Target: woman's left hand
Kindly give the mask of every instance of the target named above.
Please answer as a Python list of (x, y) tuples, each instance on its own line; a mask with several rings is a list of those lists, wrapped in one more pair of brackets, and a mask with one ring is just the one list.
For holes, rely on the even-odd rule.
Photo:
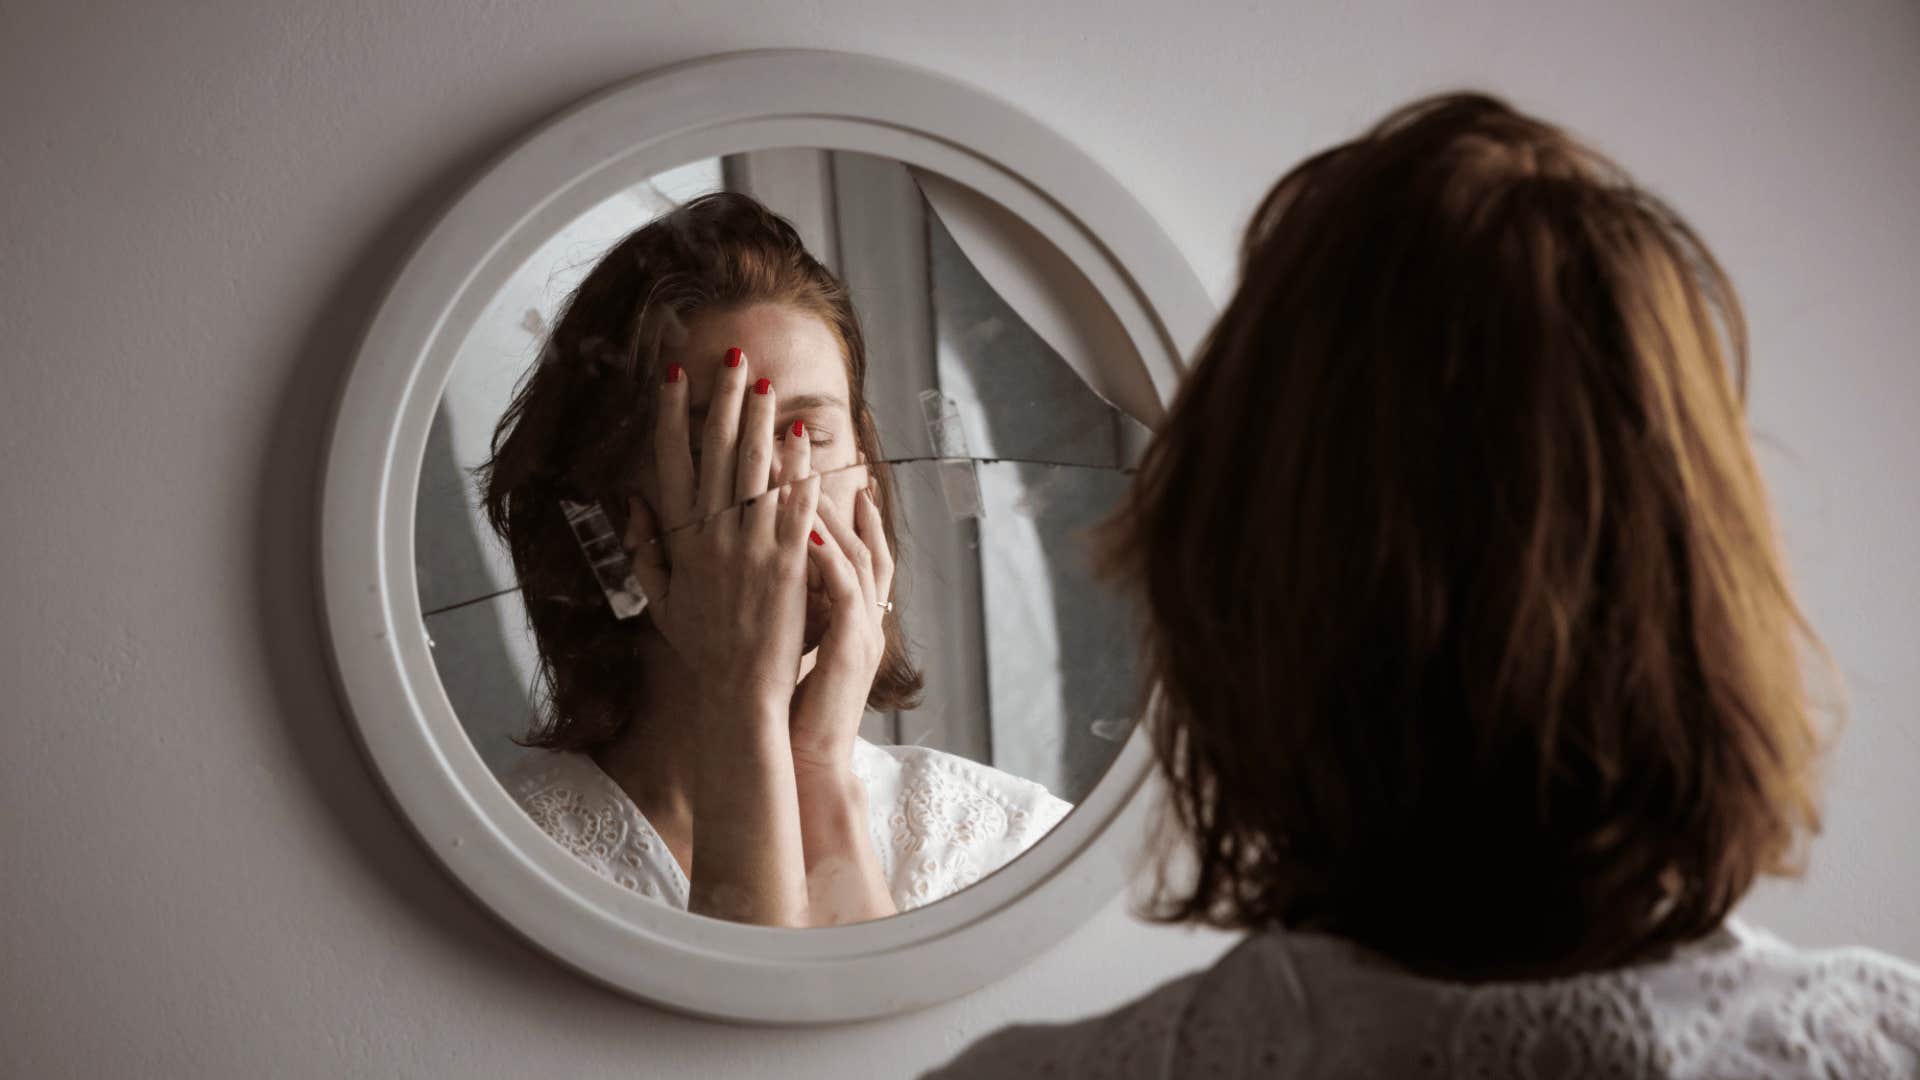
[(791, 712), (790, 739), (796, 770), (843, 773), (848, 769), (864, 709), (885, 649), (884, 621), (895, 569), (877, 504), (865, 486), (857, 493), (850, 511), (822, 493), (816, 511), (824, 527), (814, 530), (819, 542), (809, 542), (809, 555), (832, 604), (829, 623), (819, 645), (814, 666), (796, 689)]
[(889, 595), (895, 570), (879, 511), (869, 491), (861, 489), (850, 511), (822, 494), (815, 510), (821, 522), (808, 552), (832, 603), (828, 623), (815, 656), (815, 664), (797, 687), (792, 700), (789, 734), (803, 840), (811, 925), (837, 925), (889, 916), (897, 911), (875, 849), (865, 786), (852, 772), (853, 750), (866, 703), (885, 650), (883, 603)]

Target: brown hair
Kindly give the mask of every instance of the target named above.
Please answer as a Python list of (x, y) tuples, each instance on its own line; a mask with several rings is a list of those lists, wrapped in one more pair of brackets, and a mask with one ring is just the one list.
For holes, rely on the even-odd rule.
[[(630, 721), (643, 676), (636, 657), (649, 619), (615, 620), (562, 513), (560, 500), (602, 503), (619, 536), (626, 531), (627, 501), (639, 463), (649, 459), (661, 354), (684, 337), (686, 324), (698, 315), (760, 304), (786, 305), (821, 319), (836, 335), (846, 361), (855, 443), (868, 462), (881, 461), (878, 433), (864, 396), (867, 356), (859, 323), (845, 286), (809, 253), (792, 225), (746, 195), (724, 192), (701, 197), (634, 231), (604, 255), (568, 300), (544, 348), (494, 432), (491, 458), (480, 469), (487, 519), (509, 549), (537, 647), (542, 708), (524, 744), (558, 750), (594, 751), (618, 736)], [(875, 710), (910, 707), (922, 686), (897, 620), (887, 620), (885, 652), (867, 703)], [(889, 471), (876, 465), (874, 486), (889, 546), (898, 550)]]
[(1146, 611), (1145, 669), (1158, 694), (1151, 734), (1172, 790), (1168, 823), (1194, 845), (1191, 881), (1158, 883), (1156, 916), (1240, 928), (1280, 925), (1344, 935), (1423, 972), (1473, 979), (1573, 973), (1644, 959), (1713, 930), (1760, 872), (1794, 873), (1802, 837), (1818, 829), (1813, 770), (1820, 742), (1797, 660), (1814, 640), (1790, 593), (1742, 413), (1746, 364), (1743, 319), (1729, 280), (1690, 228), (1616, 168), (1557, 129), (1481, 95), (1426, 99), (1392, 114), (1365, 136), (1315, 156), (1278, 181), (1244, 236), (1241, 285), (1209, 336), (1108, 535), (1107, 570), (1137, 586)]

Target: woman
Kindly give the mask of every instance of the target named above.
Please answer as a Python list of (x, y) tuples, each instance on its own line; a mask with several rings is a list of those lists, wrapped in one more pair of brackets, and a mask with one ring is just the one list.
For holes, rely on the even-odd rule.
[(1813, 641), (1791, 595), (1742, 414), (1745, 350), (1740, 309), (1727, 279), (1689, 227), (1615, 168), (1558, 130), (1482, 96), (1422, 101), (1293, 170), (1270, 192), (1245, 235), (1242, 282), (1185, 382), (1114, 529), (1111, 566), (1145, 601), (1147, 670), (1163, 694), (1151, 727), (1189, 860), (1159, 876), (1157, 915), (1252, 932), (1216, 966), (1081, 1025), (1008, 1030), (966, 1053), (941, 1076), (1920, 1076), (1920, 969), (1868, 950), (1800, 951), (1728, 917), (1758, 875), (1790, 872), (1816, 821), (1814, 767), (1820, 742), (1798, 664)]
[[(552, 750), (504, 779), (508, 789), (542, 828), (606, 878), (700, 914), (777, 926), (831, 925), (883, 916), (946, 896), (1015, 857), (1071, 809), (1040, 786), (949, 754), (912, 747), (876, 747), (856, 737), (863, 710), (910, 707), (921, 685), (891, 607), (895, 541), (885, 469), (863, 391), (867, 356), (848, 293), (783, 220), (742, 194), (707, 195), (628, 236), (595, 266), (569, 301), (541, 358), (500, 423), (484, 478), (488, 517), (513, 554), (549, 700), (528, 744)], [(639, 619), (615, 620), (561, 511), (561, 502), (601, 504), (625, 534), (648, 607)]]

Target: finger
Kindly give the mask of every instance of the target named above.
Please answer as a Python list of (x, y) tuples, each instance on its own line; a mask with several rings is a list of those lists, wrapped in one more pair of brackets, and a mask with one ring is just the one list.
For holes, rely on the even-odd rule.
[(884, 521), (875, 498), (870, 488), (862, 488), (856, 500), (855, 521), (860, 537), (872, 555), (875, 596), (876, 602), (891, 599), (891, 587), (895, 572), (895, 561), (886, 540)]
[[(781, 484), (780, 497), (782, 507), (796, 493), (805, 481), (813, 476), (811, 464), (811, 440), (803, 421), (797, 419), (784, 432), (777, 458), (778, 480)], [(810, 590), (820, 588), (821, 582), (818, 570), (810, 560), (807, 565), (807, 585)], [(813, 513), (809, 512), (804, 518), (799, 519), (810, 530), (813, 525)]]
[(796, 419), (782, 431), (776, 448), (774, 470), (770, 481), (781, 486), (780, 499), (784, 504), (794, 483), (810, 474), (811, 443), (803, 420)]
[(769, 379), (763, 377), (755, 380), (744, 395), (745, 400), (736, 445), (736, 476), (733, 497), (738, 502), (745, 502), (767, 491), (773, 451), (773, 422), (776, 410), (777, 399)]
[(776, 534), (778, 542), (784, 550), (790, 545), (810, 543), (809, 533), (813, 531), (820, 491), (820, 480), (818, 476), (809, 476), (789, 486), (789, 498), (780, 506)]
[[(836, 611), (854, 611), (870, 602), (865, 594), (856, 568), (824, 521), (823, 515), (817, 515), (807, 546), (809, 562), (818, 572)], [(826, 499), (820, 504), (824, 508)]]
[(702, 458), (699, 469), (699, 490), (696, 501), (700, 516), (705, 517), (717, 514), (733, 503), (736, 474), (735, 453), (741, 419), (742, 401), (750, 374), (750, 366), (741, 350), (730, 349), (725, 363), (717, 371), (702, 436)]
[(855, 571), (865, 601), (870, 604), (877, 602), (874, 586), (872, 556), (866, 545), (858, 536), (851, 518), (833, 498), (823, 496), (819, 501), (817, 516), (827, 525), (831, 539), (842, 552)]
[(668, 592), (669, 576), (664, 544), (660, 542), (658, 521), (644, 500), (634, 496), (628, 496), (628, 510), (627, 549), (632, 556), (632, 571), (649, 603), (657, 603)]
[(654, 456), (661, 497), (660, 518), (671, 527), (677, 527), (691, 520), (694, 510), (694, 475), (688, 431), (688, 398), (690, 381), (679, 363), (670, 363), (658, 397), (654, 433)]

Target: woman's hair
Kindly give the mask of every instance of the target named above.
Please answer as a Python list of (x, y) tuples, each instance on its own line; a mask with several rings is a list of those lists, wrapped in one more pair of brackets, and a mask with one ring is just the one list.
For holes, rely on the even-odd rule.
[[(627, 501), (644, 464), (650, 462), (656, 389), (664, 377), (661, 356), (679, 344), (693, 318), (759, 304), (783, 305), (820, 319), (838, 338), (847, 370), (854, 438), (868, 463), (882, 460), (877, 431), (863, 394), (868, 359), (860, 326), (845, 286), (809, 253), (794, 227), (748, 196), (721, 192), (696, 199), (628, 235), (603, 257), (569, 298), (541, 354), (494, 431), (491, 457), (479, 471), (488, 521), (508, 546), (536, 641), (542, 708), (524, 745), (591, 752), (619, 735), (633, 718), (644, 676), (637, 656), (650, 619), (615, 620), (561, 509), (560, 500), (601, 503), (619, 535), (626, 531)], [(897, 620), (887, 621), (885, 652), (867, 703), (874, 709), (910, 707), (922, 686)], [(888, 471), (874, 465), (876, 497), (889, 547), (898, 548)]]
[(1155, 915), (1234, 928), (1279, 926), (1341, 934), (1420, 971), (1470, 980), (1569, 973), (1646, 959), (1714, 929), (1760, 873), (1796, 873), (1802, 838), (1818, 829), (1814, 772), (1820, 739), (1797, 661), (1818, 646), (1792, 598), (1744, 420), (1745, 329), (1733, 287), (1698, 237), (1671, 210), (1563, 132), (1482, 95), (1426, 99), (1394, 113), (1363, 137), (1315, 156), (1279, 180), (1244, 237), (1241, 286), (1208, 338), (1107, 537), (1107, 572), (1135, 584), (1146, 613), (1145, 670), (1157, 694), (1151, 731), (1171, 788), (1169, 825), (1194, 847), (1190, 880), (1159, 879)]

